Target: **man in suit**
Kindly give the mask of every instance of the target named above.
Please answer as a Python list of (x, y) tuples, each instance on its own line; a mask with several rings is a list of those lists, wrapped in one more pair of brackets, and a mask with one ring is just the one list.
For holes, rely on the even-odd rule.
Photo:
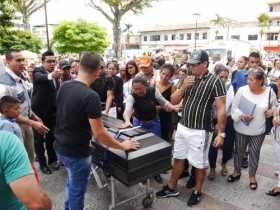
[[(33, 89), (32, 104), (32, 108), (38, 115), (50, 130), (46, 135), (41, 135), (35, 131), (35, 150), (39, 163), (41, 171), (46, 174), (51, 174), (53, 170), (59, 170), (59, 164), (57, 161), (57, 157), (53, 147), (54, 137), (54, 133), (56, 118), (56, 99), (57, 91), (60, 85), (59, 80), (61, 76), (61, 71), (56, 68), (56, 57), (52, 51), (48, 51), (42, 54), (42, 66), (35, 68), (33, 72)], [(45, 156), (45, 155), (45, 148), (48, 156), (48, 163)]]

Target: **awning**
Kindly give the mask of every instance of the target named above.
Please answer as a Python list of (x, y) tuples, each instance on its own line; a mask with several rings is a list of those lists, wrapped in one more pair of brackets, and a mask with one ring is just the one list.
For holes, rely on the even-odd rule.
[(264, 49), (265, 51), (270, 52), (280, 52), (280, 45), (276, 46), (265, 46)]

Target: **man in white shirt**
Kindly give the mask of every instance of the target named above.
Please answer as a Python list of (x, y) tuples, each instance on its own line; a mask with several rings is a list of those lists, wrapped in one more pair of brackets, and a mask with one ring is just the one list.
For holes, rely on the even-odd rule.
[(27, 80), (22, 74), (25, 68), (25, 58), (20, 50), (10, 50), (6, 53), (6, 57), (7, 65), (6, 72), (0, 76), (0, 98), (7, 95), (15, 97), (20, 101), (21, 111), (21, 115), (15, 120), (20, 124), (22, 131), (24, 144), (28, 154), (31, 163), (35, 162), (34, 161), (34, 141), (32, 128), (41, 133), (45, 135), (48, 131), (48, 128), (43, 124), (41, 120), (36, 114), (32, 112), (31, 107), (31, 90), (29, 85), (27, 84)]

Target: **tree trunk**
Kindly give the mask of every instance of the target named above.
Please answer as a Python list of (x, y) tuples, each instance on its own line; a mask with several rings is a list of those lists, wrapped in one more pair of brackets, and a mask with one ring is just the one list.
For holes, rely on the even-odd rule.
[(121, 58), (122, 54), (121, 45), (121, 30), (120, 23), (120, 19), (121, 18), (115, 17), (113, 24), (113, 38), (114, 40), (113, 47), (115, 54), (115, 55), (117, 59)]
[(27, 30), (31, 30), (29, 23), (29, 18), (27, 16), (23, 15), (22, 16), (22, 20), (24, 29)]

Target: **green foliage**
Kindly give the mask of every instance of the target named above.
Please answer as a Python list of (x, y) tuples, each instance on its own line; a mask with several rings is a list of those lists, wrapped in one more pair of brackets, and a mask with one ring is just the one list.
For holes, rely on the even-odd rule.
[(271, 19), (270, 16), (266, 15), (268, 14), (263, 13), (261, 14), (257, 17), (257, 18), (259, 25), (261, 28), (266, 28), (270, 27), (271, 23)]
[(35, 53), (39, 53), (39, 52), (41, 48), (41, 40), (36, 36), (30, 32), (28, 31), (20, 30), (14, 31), (16, 30), (7, 30), (5, 31), (7, 32), (2, 34), (4, 35), (0, 36), (0, 54), (6, 53), (5, 52), (10, 49), (15, 49), (28, 50)]
[(9, 27), (13, 26), (12, 20), (14, 17), (15, 10), (14, 9), (12, 5), (10, 0), (0, 0), (0, 32), (4, 32), (2, 31)]
[(216, 19), (211, 20), (211, 21), (214, 25), (219, 26), (224, 28), (225, 27), (227, 23), (224, 17), (220, 16), (221, 15), (216, 14)]
[[(22, 16), (23, 22), (25, 29), (29, 29), (29, 20), (30, 16), (36, 12), (37, 11), (44, 7), (44, 0), (13, 0), (12, 3), (14, 7)], [(46, 4), (47, 3), (51, 0), (46, 0)]]
[(55, 28), (53, 38), (54, 46), (58, 52), (63, 53), (79, 53), (83, 51), (92, 51), (98, 53), (103, 53), (105, 49), (109, 44), (107, 37), (107, 34), (104, 28), (101, 27), (94, 23), (91, 23), (83, 20), (79, 20), (74, 22), (72, 21), (65, 21), (61, 23)]

